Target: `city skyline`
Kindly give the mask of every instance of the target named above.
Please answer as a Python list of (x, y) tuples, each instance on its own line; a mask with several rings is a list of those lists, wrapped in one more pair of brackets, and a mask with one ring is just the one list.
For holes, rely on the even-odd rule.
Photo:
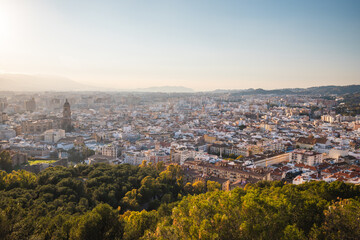
[(217, 89), (236, 89), (259, 88), (269, 89), (307, 87), (327, 85), (349, 85), (358, 83), (360, 75), (360, 18), (359, 14), (360, 4), (356, 1), (275, 1), (228, 1), (224, 2), (208, 1), (157, 1), (153, 2), (143, 1), (46, 1), (0, 0), (0, 78), (10, 73), (18, 73), (28, 75), (45, 75), (69, 78), (74, 81), (91, 86), (118, 89), (132, 89), (159, 86), (185, 86), (200, 92)]

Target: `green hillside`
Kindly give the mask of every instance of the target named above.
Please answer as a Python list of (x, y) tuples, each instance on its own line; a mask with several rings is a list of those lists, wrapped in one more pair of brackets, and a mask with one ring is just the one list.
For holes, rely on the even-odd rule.
[(301, 185), (291, 185), (278, 182), (261, 182), (228, 192), (221, 191), (219, 184), (209, 181), (207, 183), (199, 182), (185, 184), (180, 166), (170, 165), (165, 169), (163, 164), (151, 165), (144, 164), (138, 167), (127, 165), (112, 166), (108, 165), (81, 166), (66, 168), (62, 167), (48, 168), (37, 175), (24, 171), (18, 171), (10, 173), (0, 172), (0, 239), (181, 239), (360, 239), (360, 186), (338, 182), (329, 183), (321, 182), (314, 182)]

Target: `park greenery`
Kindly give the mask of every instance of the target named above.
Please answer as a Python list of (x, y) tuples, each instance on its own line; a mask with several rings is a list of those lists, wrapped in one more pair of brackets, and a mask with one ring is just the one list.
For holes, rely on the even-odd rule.
[(68, 155), (68, 160), (71, 162), (80, 163), (84, 163), (84, 160), (88, 157), (95, 154), (96, 153), (92, 150), (88, 148), (83, 145), (78, 148), (72, 148), (67, 151)]
[(56, 159), (52, 160), (47, 159), (45, 160), (41, 159), (37, 159), (35, 160), (30, 160), (28, 161), (29, 165), (44, 164), (50, 164), (55, 162), (59, 160), (54, 160)]
[(6, 171), (11, 171), (13, 169), (12, 165), (12, 161), (11, 156), (9, 151), (0, 151), (0, 170), (2, 169)]
[(213, 181), (186, 183), (180, 165), (149, 164), (144, 161), (139, 167), (126, 164), (114, 166), (102, 164), (90, 165), (78, 165), (74, 167), (53, 167), (36, 174), (21, 170), (8, 173), (0, 170), (0, 239), (130, 239), (344, 239), (360, 239), (360, 186), (338, 182), (329, 183), (321, 182), (312, 182), (300, 185), (286, 184), (278, 181), (270, 182), (263, 181), (230, 191), (222, 191), (220, 184)]

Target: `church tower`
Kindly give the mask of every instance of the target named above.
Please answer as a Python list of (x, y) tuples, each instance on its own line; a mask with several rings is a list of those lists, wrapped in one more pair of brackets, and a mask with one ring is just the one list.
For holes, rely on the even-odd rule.
[(62, 127), (65, 131), (70, 131), (72, 127), (71, 126), (71, 112), (70, 105), (67, 99), (66, 100), (65, 104), (64, 102), (63, 110)]

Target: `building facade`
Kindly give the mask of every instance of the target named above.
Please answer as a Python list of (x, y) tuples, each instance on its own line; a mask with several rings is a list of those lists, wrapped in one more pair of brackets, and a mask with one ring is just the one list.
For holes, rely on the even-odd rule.
[(44, 140), (45, 142), (54, 143), (58, 142), (60, 139), (65, 138), (65, 130), (61, 129), (51, 129), (46, 131), (45, 130), (44, 136)]
[(57, 120), (49, 119), (43, 119), (45, 120), (29, 121), (25, 121), (21, 123), (22, 132), (25, 134), (40, 134), (46, 131), (46, 130), (58, 128), (59, 127), (59, 123)]
[(72, 126), (71, 125), (71, 110), (70, 105), (67, 99), (66, 100), (63, 107), (63, 112), (62, 125), (62, 129), (64, 129), (66, 131), (71, 131)]
[(319, 164), (323, 162), (323, 154), (312, 151), (308, 151), (304, 149), (295, 149), (290, 155), (290, 160), (291, 162), (302, 163), (306, 165), (313, 166)]
[(104, 156), (108, 156), (116, 158), (117, 156), (118, 150), (117, 152), (117, 147), (113, 145), (108, 145), (110, 146), (103, 146), (101, 149), (101, 154)]
[(36, 109), (36, 103), (34, 98), (29, 99), (31, 100), (25, 101), (25, 105), (26, 111), (34, 112)]

